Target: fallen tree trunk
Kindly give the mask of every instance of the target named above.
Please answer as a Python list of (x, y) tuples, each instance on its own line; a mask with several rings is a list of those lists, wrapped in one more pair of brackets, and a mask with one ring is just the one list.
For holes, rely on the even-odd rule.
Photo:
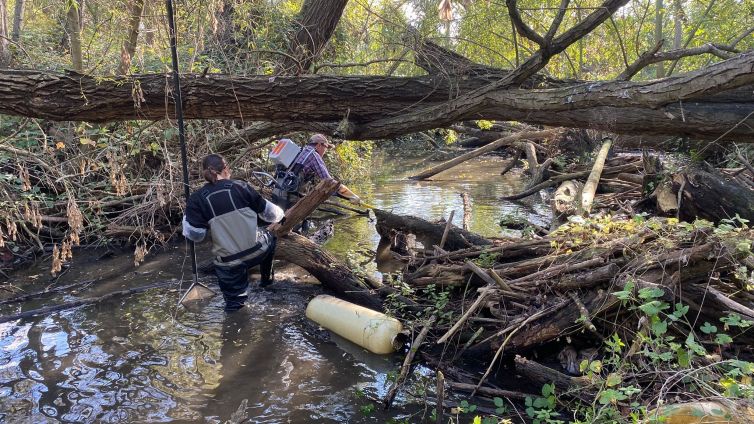
[(580, 211), (584, 214), (588, 215), (591, 211), (592, 205), (599, 181), (601, 177), (607, 157), (609, 151), (612, 145), (612, 140), (608, 139), (603, 144), (595, 159), (594, 165), (583, 187), (581, 196)]
[(333, 179), (321, 180), (316, 187), (307, 195), (301, 199), (291, 208), (286, 212), (284, 220), (280, 223), (271, 224), (269, 229), (279, 237), (287, 235), (293, 228), (309, 216), (318, 206), (324, 202), (336, 191), (340, 184), (337, 180)]
[[(541, 190), (557, 185), (564, 181), (581, 178), (588, 176), (592, 172), (589, 170), (582, 171), (558, 175), (533, 187), (515, 195), (505, 196), (501, 197), (501, 200), (517, 200), (539, 192)], [(634, 162), (605, 169), (603, 172), (606, 174), (617, 174), (633, 170), (637, 171), (641, 169), (639, 162)]]
[[(386, 211), (374, 209), (374, 212), (377, 219), (377, 230), (382, 237), (389, 237), (389, 230), (392, 229), (407, 233), (415, 234), (418, 240), (422, 240), (424, 246), (428, 248), (434, 245), (439, 245), (446, 227), (446, 224), (435, 224), (417, 217), (396, 215)], [(472, 232), (466, 231), (452, 225), (449, 230), (445, 244), (446, 250), (456, 250), (475, 245), (475, 246), (490, 245), (492, 242)]]
[[(601, 129), (626, 134), (661, 134), (682, 135), (703, 139), (716, 139), (725, 133), (727, 139), (754, 142), (754, 118), (750, 114), (754, 104), (743, 87), (754, 82), (754, 53), (747, 53), (696, 72), (643, 83), (625, 82), (578, 83), (550, 89), (511, 88), (494, 91), (485, 96), (483, 110), (464, 116), (447, 116), (447, 122), (416, 122), (397, 125), (377, 122), (386, 117), (399, 116), (412, 107), (440, 105), (460, 93), (469, 92), (487, 85), (489, 81), (482, 76), (450, 80), (427, 77), (344, 77), (312, 75), (293, 77), (232, 77), (224, 75), (187, 75), (182, 78), (184, 112), (186, 119), (238, 119), (276, 122), (302, 129), (312, 126), (335, 133), (337, 123), (347, 116), (349, 124), (342, 135), (352, 139), (371, 139), (389, 137), (451, 124), (464, 119), (512, 120), (534, 124)], [(148, 74), (104, 79), (73, 73), (63, 75), (49, 72), (22, 70), (0, 70), (0, 90), (4, 97), (0, 110), (2, 114), (58, 120), (76, 120), (96, 122), (143, 119), (158, 120), (173, 116), (172, 96), (166, 94), (166, 74)], [(730, 90), (719, 95), (710, 95), (712, 90)]]
[(370, 289), (379, 288), (378, 285), (354, 274), (350, 269), (309, 239), (289, 231), (303, 220), (321, 204), (332, 195), (340, 184), (337, 180), (327, 179), (322, 181), (308, 194), (301, 199), (291, 208), (286, 211), (285, 217), (281, 223), (272, 224), (269, 228), (278, 238), (278, 244), (275, 254), (276, 258), (281, 259), (299, 266), (317, 278), (323, 286), (335, 292), (340, 296), (359, 304), (377, 310), (382, 310), (382, 300)]
[(552, 130), (522, 132), (508, 136), (450, 160), (426, 170), (414, 176), (410, 177), (412, 179), (423, 180), (460, 164), (468, 160), (493, 151), (501, 147), (513, 145), (521, 140), (539, 140), (551, 137), (557, 133), (560, 129), (550, 129)]
[(294, 264), (301, 267), (311, 274), (321, 282), (323, 286), (335, 292), (341, 297), (358, 304), (378, 311), (382, 311), (382, 302), (380, 297), (372, 291), (372, 287), (363, 279), (355, 275), (350, 268), (340, 262), (336, 258), (308, 239), (295, 233), (290, 233), (284, 237), (279, 238), (275, 257)]
[(517, 354), (514, 359), (516, 366), (516, 370), (522, 375), (529, 379), (536, 385), (540, 385), (552, 383), (560, 390), (565, 391), (580, 387), (586, 386), (590, 383), (586, 377), (572, 377), (528, 359)]
[(734, 181), (728, 181), (723, 177), (699, 170), (693, 170), (682, 173), (672, 175), (673, 189), (675, 193), (682, 190), (678, 207), (679, 218), (692, 222), (696, 218), (703, 218), (715, 222), (738, 215), (750, 221), (754, 221), (754, 191), (743, 186)]

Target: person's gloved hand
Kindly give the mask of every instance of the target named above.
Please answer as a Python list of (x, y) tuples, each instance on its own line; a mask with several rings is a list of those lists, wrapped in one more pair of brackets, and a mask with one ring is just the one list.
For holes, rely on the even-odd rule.
[(355, 194), (353, 194), (349, 199), (349, 201), (355, 205), (359, 205), (361, 204), (361, 200), (359, 196)]

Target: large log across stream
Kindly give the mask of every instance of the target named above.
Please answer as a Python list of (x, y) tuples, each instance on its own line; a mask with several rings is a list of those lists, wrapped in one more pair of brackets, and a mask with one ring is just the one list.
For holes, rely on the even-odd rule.
[[(466, 119), (512, 120), (534, 124), (601, 129), (620, 133), (682, 135), (702, 139), (716, 139), (726, 133), (726, 138), (754, 142), (754, 101), (751, 97), (751, 85), (754, 81), (754, 52), (749, 52), (691, 73), (645, 82), (605, 81), (551, 84), (548, 88), (508, 88), (490, 91), (484, 98), (484, 109), (465, 116), (449, 116), (447, 125)], [(236, 77), (224, 75), (184, 75), (181, 81), (186, 119), (239, 119), (283, 123), (289, 127), (315, 126), (319, 130), (333, 132), (339, 127), (342, 136), (352, 139), (384, 138), (437, 127), (437, 122), (382, 125), (386, 118), (401, 116), (408, 111), (442, 105), (458, 94), (488, 86), (489, 80), (482, 76), (455, 79), (431, 77), (330, 76), (325, 75)], [(160, 120), (174, 116), (172, 97), (166, 91), (168, 74), (149, 74), (126, 77), (95, 77), (73, 73), (64, 74), (27, 70), (0, 70), (0, 92), (4, 98), (0, 108), (2, 114), (58, 120), (76, 120), (98, 122), (125, 120)], [(336, 125), (347, 117), (347, 125)]]

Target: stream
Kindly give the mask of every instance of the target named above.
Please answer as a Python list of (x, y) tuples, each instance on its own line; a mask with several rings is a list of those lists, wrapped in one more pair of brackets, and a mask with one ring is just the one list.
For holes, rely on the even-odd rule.
[[(0, 324), (0, 422), (18, 423), (97, 422), (260, 422), (269, 423), (326, 422), (379, 423), (400, 421), (417, 422), (430, 415), (420, 400), (425, 387), (434, 387), (431, 371), (420, 366), (387, 412), (378, 401), (386, 392), (403, 359), (403, 355), (376, 356), (319, 328), (304, 317), (306, 301), (323, 290), (291, 266), (277, 271), (278, 282), (267, 292), (252, 287), (250, 309), (229, 315), (223, 312), (221, 295), (185, 308), (177, 308), (178, 290), (158, 289), (47, 315)], [(477, 158), (422, 182), (406, 180), (408, 174), (431, 163), (401, 161), (399, 173), (397, 160), (377, 155), (373, 163), (374, 174), (365, 182), (351, 186), (364, 200), (381, 209), (437, 221), (455, 210), (454, 224), (460, 225), (463, 214), (462, 192), (467, 192), (473, 206), (468, 229), (486, 236), (502, 235), (498, 222), (504, 214), (524, 215), (535, 223), (546, 225), (550, 211), (536, 195), (517, 203), (500, 202), (499, 197), (522, 190), (527, 177), (514, 172), (502, 177), (498, 175), (504, 160), (495, 156)], [(132, 250), (83, 249), (75, 252), (73, 263), (54, 283), (58, 286), (91, 281), (68, 290), (22, 303), (0, 304), (0, 316), (173, 278), (190, 280), (191, 273), (183, 242), (148, 255), (144, 263), (134, 268)], [(372, 219), (356, 216), (336, 219), (333, 237), (323, 245), (338, 257), (377, 276), (386, 271), (372, 260), (379, 240)], [(51, 286), (48, 261), (13, 274), (11, 284), (32, 293)], [(206, 242), (199, 246), (200, 257), (209, 248)]]

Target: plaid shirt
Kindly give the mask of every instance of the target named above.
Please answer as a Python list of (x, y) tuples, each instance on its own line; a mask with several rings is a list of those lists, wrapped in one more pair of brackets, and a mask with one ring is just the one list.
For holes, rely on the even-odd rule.
[(327, 169), (321, 156), (316, 152), (312, 146), (308, 145), (307, 144), (295, 162), (297, 164), (302, 164), (302, 168), (301, 173), (304, 179), (308, 179), (315, 175), (324, 180), (332, 178)]

